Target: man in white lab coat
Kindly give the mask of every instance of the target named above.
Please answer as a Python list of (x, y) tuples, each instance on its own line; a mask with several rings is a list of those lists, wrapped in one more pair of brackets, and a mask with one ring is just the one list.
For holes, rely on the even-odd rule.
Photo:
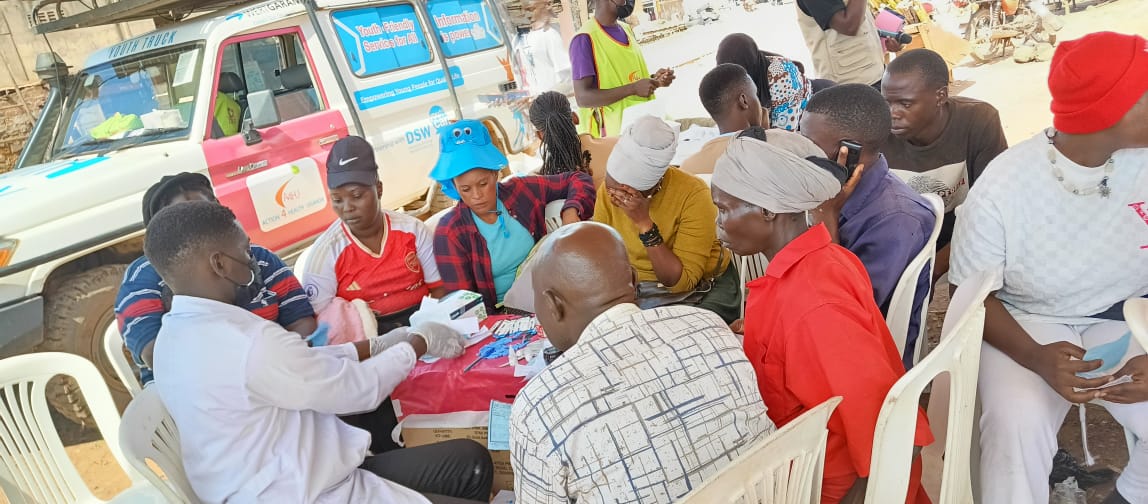
[(336, 416), (374, 410), (408, 374), (423, 353), (452, 359), (463, 352), (462, 336), (442, 325), (398, 329), (383, 336), (350, 344), (311, 348), (300, 337), (233, 304), (253, 285), (249, 239), (230, 210), (212, 202), (192, 202), (163, 208), (148, 225), (144, 252), (175, 295), (157, 339), (154, 356), (156, 388), (180, 430), (184, 467), (197, 496), (206, 503), (302, 502), (307, 503), (452, 503), (488, 499), (494, 470), (488, 452), (476, 442), (460, 440), (368, 456), (371, 435), (344, 423)]

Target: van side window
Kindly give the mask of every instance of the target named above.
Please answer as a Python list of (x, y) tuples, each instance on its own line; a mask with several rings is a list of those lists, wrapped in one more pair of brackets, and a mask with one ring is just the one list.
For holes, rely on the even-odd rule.
[(272, 90), (282, 122), (324, 110), (323, 103), (314, 84), (313, 75), (308, 67), (305, 45), (298, 33), (286, 33), (228, 44), (223, 48), (222, 59), (217, 91), (213, 101), (211, 132), (211, 138), (220, 138), (237, 134), (244, 118), (248, 117), (247, 94), (257, 91)]
[(356, 76), (366, 77), (431, 62), (433, 57), (425, 32), (411, 3), (336, 11), (332, 13), (332, 20), (349, 67)]
[(446, 57), (455, 57), (499, 47), (503, 44), (501, 29), (486, 0), (428, 0), (427, 8), (432, 20), (434, 32)]

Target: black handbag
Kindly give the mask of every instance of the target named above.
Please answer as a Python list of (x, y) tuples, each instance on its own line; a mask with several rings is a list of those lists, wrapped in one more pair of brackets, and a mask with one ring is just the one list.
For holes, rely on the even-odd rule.
[(719, 247), (719, 256), (715, 268), (708, 277), (701, 279), (692, 291), (675, 293), (661, 283), (654, 281), (639, 282), (637, 286), (637, 303), (640, 309), (644, 310), (669, 305), (691, 305), (695, 306), (701, 303), (706, 296), (712, 289), (716, 278), (724, 260), (725, 247)]

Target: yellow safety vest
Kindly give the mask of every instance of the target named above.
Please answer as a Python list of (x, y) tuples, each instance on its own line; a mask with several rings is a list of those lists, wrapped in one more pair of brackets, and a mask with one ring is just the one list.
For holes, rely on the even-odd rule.
[(216, 96), (214, 115), (215, 120), (225, 137), (233, 135), (239, 132), (241, 108), (239, 104), (227, 94), (220, 92)]
[[(582, 28), (581, 33), (587, 34), (590, 38), (599, 89), (611, 89), (624, 86), (650, 76), (635, 35), (627, 24), (619, 21), (628, 38), (629, 44), (622, 44), (613, 39), (595, 19)], [(618, 136), (621, 132), (621, 122), (624, 109), (632, 105), (648, 101), (652, 98), (630, 96), (604, 107), (579, 109), (579, 133), (587, 133), (596, 138), (607, 136)]]

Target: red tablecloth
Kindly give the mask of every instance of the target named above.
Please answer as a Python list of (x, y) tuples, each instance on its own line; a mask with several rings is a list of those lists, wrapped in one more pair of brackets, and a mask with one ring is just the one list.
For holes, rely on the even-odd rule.
[[(506, 358), (483, 360), (468, 371), (463, 370), (478, 357), (479, 350), (494, 339), (489, 337), (481, 342), (467, 348), (463, 356), (455, 359), (442, 359), (429, 364), (420, 361), (405, 381), (393, 391), (390, 398), (398, 402), (397, 412), (400, 420), (409, 415), (443, 414), (465, 411), (488, 411), (492, 400), (510, 403), (528, 380), (514, 376), (514, 366), (501, 366), (507, 362)], [(514, 317), (506, 316), (490, 316), (480, 324), (488, 328), (498, 321)]]

